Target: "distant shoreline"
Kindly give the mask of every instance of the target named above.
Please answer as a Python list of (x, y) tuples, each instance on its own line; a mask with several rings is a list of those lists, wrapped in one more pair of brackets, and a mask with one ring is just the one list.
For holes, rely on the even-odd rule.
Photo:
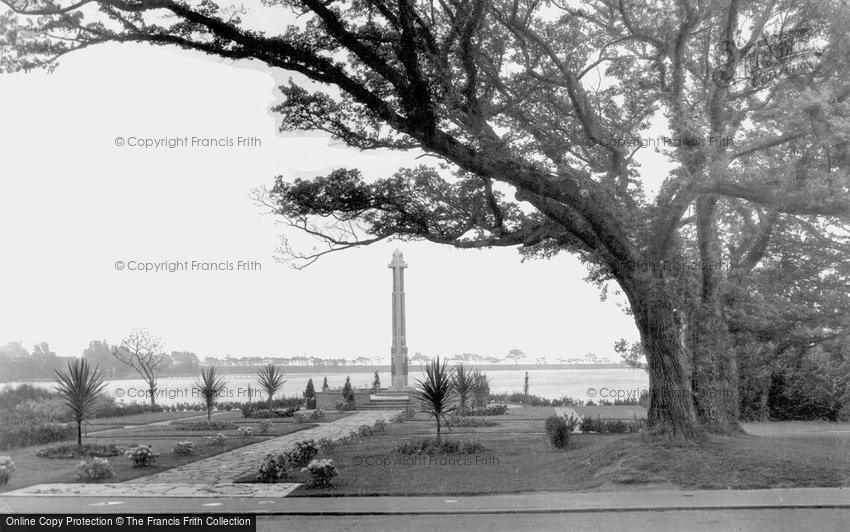
[[(604, 364), (520, 364), (516, 365), (498, 364), (485, 364), (463, 363), (469, 368), (487, 371), (567, 370), (574, 369), (582, 370), (631, 369), (627, 363)], [(293, 374), (341, 374), (383, 372), (390, 372), (390, 365), (365, 365), (363, 366), (281, 366), (286, 373)], [(219, 366), (219, 370), (222, 376), (233, 375), (255, 375), (260, 366)], [(7, 380), (0, 380), (0, 384), (4, 384), (20, 382), (31, 382), (54, 381), (56, 378), (46, 377)], [(187, 373), (175, 373), (161, 374), (159, 379), (197, 377), (197, 373)], [(105, 380), (126, 380), (139, 378), (134, 374), (116, 376), (105, 376)], [(419, 364), (410, 364), (410, 372), (418, 371)]]

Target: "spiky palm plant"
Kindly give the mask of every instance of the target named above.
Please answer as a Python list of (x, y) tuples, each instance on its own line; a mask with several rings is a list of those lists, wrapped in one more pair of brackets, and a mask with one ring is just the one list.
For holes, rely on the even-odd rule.
[(490, 390), (489, 379), (484, 373), (479, 370), (475, 370), (471, 372), (472, 386), (473, 406), (477, 408), (482, 408), (486, 407), (489, 400)]
[(425, 376), (424, 380), (418, 380), (415, 395), (422, 405), (423, 410), (432, 416), (436, 420), (437, 440), (441, 438), (441, 421), (445, 421), (446, 415), (454, 410), (455, 392), (451, 377), (444, 361), (441, 365), (439, 357), (424, 367)]
[(71, 410), (77, 425), (77, 445), (82, 447), (82, 422), (89, 417), (96, 402), (97, 396), (105, 386), (101, 371), (96, 367), (90, 366), (85, 359), (77, 359), (68, 362), (67, 371), (54, 370), (57, 376), (57, 392)]
[(458, 413), (462, 416), (465, 414), (467, 405), (473, 393), (473, 382), (472, 373), (466, 370), (462, 363), (455, 367), (455, 370), (452, 379), (454, 388), (458, 401)]
[(260, 369), (257, 374), (258, 379), (258, 383), (266, 392), (268, 396), (268, 409), (271, 410), (273, 405), (273, 397), (282, 387), (285, 382), (285, 372), (279, 367), (270, 363)]
[(206, 407), (208, 418), (208, 423), (211, 423), (211, 411), (215, 403), (217, 396), (221, 394), (226, 388), (226, 383), (223, 378), (217, 375), (216, 367), (210, 366), (211, 367), (201, 369), (201, 375), (199, 380), (195, 382), (195, 387), (199, 392), (204, 401)]

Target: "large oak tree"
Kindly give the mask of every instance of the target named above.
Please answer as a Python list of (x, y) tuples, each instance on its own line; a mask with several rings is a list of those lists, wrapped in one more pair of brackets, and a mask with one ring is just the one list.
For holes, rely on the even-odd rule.
[[(338, 169), (325, 176), (291, 182), (279, 177), (266, 199), (285, 220), (328, 244), (326, 249), (305, 254), (290, 249), (291, 256), (308, 264), (323, 254), (389, 238), (420, 239), (465, 248), (516, 246), (529, 255), (577, 254), (589, 265), (596, 280), (614, 280), (627, 298), (646, 354), (650, 381), (649, 422), (653, 430), (677, 438), (690, 438), (702, 424), (733, 426), (737, 418), (736, 365), (719, 289), (724, 272), (712, 266), (725, 258), (718, 237), (718, 205), (742, 201), (759, 213), (758, 235), (741, 254), (757, 265), (780, 215), (832, 221), (849, 214), (846, 147), (848, 80), (847, 12), (840, 2), (600, 0), (585, 3), (527, 0), (265, 0), (266, 7), (291, 11), (293, 24), (274, 34), (251, 29), (233, 9), (221, 8), (211, 1), (135, 0), (3, 0), (12, 10), (0, 20), (4, 42), (0, 63), (7, 71), (50, 66), (65, 53), (106, 42), (136, 42), (176, 46), (234, 60), (254, 60), (295, 73), (295, 81), (281, 88), (285, 98), (277, 108), (284, 129), (322, 130), (359, 149), (419, 150), (435, 157), (441, 165), (402, 169), (389, 179), (369, 179), (354, 169)], [(813, 54), (812, 65), (749, 83), (736, 83), (736, 74), (764, 35), (784, 29), (804, 29), (823, 53)], [(655, 198), (646, 197), (635, 157), (635, 144), (615, 141), (643, 136), (653, 117), (665, 117), (674, 146), (667, 150), (674, 163)], [(682, 307), (676, 277), (667, 267), (688, 256), (682, 233), (692, 230), (701, 272), (697, 306)], [(708, 141), (713, 138), (734, 138), (734, 143)], [(705, 339), (688, 346), (687, 336)]]

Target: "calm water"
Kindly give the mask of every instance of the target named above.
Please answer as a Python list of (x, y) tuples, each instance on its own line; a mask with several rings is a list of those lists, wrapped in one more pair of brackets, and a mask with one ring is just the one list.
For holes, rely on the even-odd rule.
[[(645, 371), (626, 368), (586, 369), (529, 370), (529, 393), (552, 399), (568, 396), (584, 401), (592, 400), (624, 398), (628, 396), (637, 397), (648, 389), (648, 376)], [(194, 377), (165, 377), (159, 379), (157, 403), (164, 406), (187, 402), (192, 404), (201, 401), (193, 387)], [(226, 379), (228, 387), (221, 400), (247, 401), (250, 395), (253, 400), (263, 399), (264, 395), (258, 388), (255, 375), (228, 375)], [(107, 381), (106, 391), (122, 403), (149, 402), (146, 396), (146, 387), (141, 379), (122, 379)], [(525, 371), (507, 369), (501, 370), (487, 370), (492, 392), (505, 392), (522, 391)], [(309, 378), (313, 378), (315, 388), (320, 391), (324, 375), (320, 373), (289, 374), (282, 393), (287, 396), (301, 395)], [(354, 387), (370, 387), (374, 378), (374, 373), (352, 371), (349, 375)], [(329, 374), (328, 381), (330, 388), (341, 388), (346, 376), (341, 374)], [(381, 382), (386, 386), (390, 381), (390, 373), (379, 372)], [(52, 388), (56, 385), (51, 382), (34, 382), (38, 387)], [(411, 385), (421, 376), (414, 371), (409, 378)], [(8, 383), (0, 387), (13, 386), (19, 383)]]

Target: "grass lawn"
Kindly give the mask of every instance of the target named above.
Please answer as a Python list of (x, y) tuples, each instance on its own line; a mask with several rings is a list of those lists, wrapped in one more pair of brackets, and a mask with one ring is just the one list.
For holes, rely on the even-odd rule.
[[(807, 436), (774, 438), (745, 435), (737, 437), (708, 436), (698, 443), (682, 446), (675, 446), (651, 440), (640, 434), (573, 434), (570, 447), (562, 450), (550, 448), (543, 432), (543, 422), (552, 409), (546, 407), (511, 410), (508, 415), (488, 417), (500, 423), (494, 427), (462, 427), (444, 433), (444, 437), (480, 442), (488, 450), (480, 455), (403, 456), (393, 452), (397, 442), (434, 434), (434, 425), (419, 414), (414, 421), (401, 424), (388, 424), (385, 433), (361, 438), (355, 443), (339, 447), (325, 456), (334, 460), (340, 472), (331, 489), (298, 488), (291, 496), (422, 495), (454, 495), (535, 491), (621, 490), (675, 488), (694, 489), (742, 489), (825, 486), (850, 486), (850, 437)], [(307, 482), (308, 476), (295, 472), (296, 481)]]
[[(101, 482), (119, 482), (156, 473), (244, 446), (260, 442), (270, 438), (317, 426), (309, 423), (297, 424), (273, 420), (272, 428), (267, 435), (259, 434), (258, 423), (250, 423), (256, 420), (246, 420), (236, 426), (253, 426), (255, 435), (251, 437), (241, 437), (236, 430), (186, 431), (167, 425), (141, 426), (107, 432), (89, 432), (89, 438), (84, 438), (83, 443), (114, 444), (120, 448), (127, 448), (141, 444), (150, 445), (160, 453), (156, 465), (149, 467), (133, 467), (129, 459), (121, 455), (107, 458), (115, 473), (115, 477)], [(79, 482), (74, 475), (79, 459), (60, 459), (42, 458), (35, 456), (36, 450), (50, 445), (38, 445), (1, 452), (12, 458), (16, 469), (7, 485), (0, 487), (0, 492), (17, 489), (37, 484)], [(176, 455), (172, 450), (177, 441), (190, 441), (194, 443), (195, 454), (190, 456)], [(206, 444), (207, 437), (221, 432), (226, 435), (225, 445), (211, 446)], [(52, 445), (72, 442), (58, 442)]]
[(123, 427), (129, 425), (141, 425), (159, 422), (174, 421), (200, 416), (205, 414), (198, 412), (151, 412), (122, 416), (98, 418), (87, 421), (86, 426), (87, 432), (93, 432)]

